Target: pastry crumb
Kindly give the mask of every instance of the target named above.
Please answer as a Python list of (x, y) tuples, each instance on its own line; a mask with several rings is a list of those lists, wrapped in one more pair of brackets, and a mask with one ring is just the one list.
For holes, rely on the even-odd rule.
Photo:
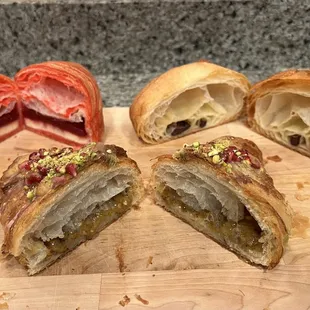
[(147, 269), (149, 265), (153, 263), (152, 260), (153, 260), (153, 256), (149, 256), (146, 266)]
[(275, 162), (281, 162), (282, 160), (282, 158), (280, 156), (276, 155), (272, 156), (267, 156), (267, 160), (269, 160)]
[(14, 292), (13, 294), (4, 292), (0, 294), (0, 300), (4, 300), (7, 301), (15, 297), (16, 295)]
[(304, 188), (304, 184), (301, 182), (296, 182), (296, 185), (299, 190)]
[(310, 199), (310, 195), (303, 195), (299, 193), (297, 193), (296, 192), (295, 197), (298, 201), (305, 201)]
[(120, 246), (116, 248), (115, 253), (117, 259), (119, 263), (119, 271), (123, 273), (125, 271), (126, 267), (124, 263), (124, 257), (123, 248), (124, 247)]
[(149, 303), (149, 301), (143, 298), (138, 294), (135, 294), (135, 298), (139, 301), (145, 305), (148, 305)]
[(8, 310), (9, 308), (8, 304), (6, 302), (4, 303), (0, 303), (0, 310)]
[(124, 295), (122, 300), (119, 301), (119, 304), (123, 307), (125, 307), (128, 303), (129, 305), (130, 299), (127, 295), (126, 295)]

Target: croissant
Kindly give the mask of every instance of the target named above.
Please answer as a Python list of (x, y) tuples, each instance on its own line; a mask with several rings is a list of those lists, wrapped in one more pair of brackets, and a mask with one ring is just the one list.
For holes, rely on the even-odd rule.
[(22, 119), (20, 115), (20, 100), (18, 90), (15, 83), (10, 79), (6, 76), (0, 75), (0, 142), (11, 136), (15, 134), (21, 130), (23, 125), (22, 123)]
[(304, 155), (310, 156), (310, 70), (290, 70), (273, 75), (269, 78), (254, 85), (247, 99), (248, 124), (252, 129), (265, 136), (291, 149), (299, 152)]
[(285, 201), (283, 196), (275, 189), (272, 178), (267, 174), (263, 166), (262, 153), (254, 143), (245, 139), (228, 136), (222, 137), (205, 144), (195, 142), (190, 145), (184, 145), (182, 149), (171, 155), (163, 155), (157, 158), (157, 162), (153, 165), (151, 182), (156, 203), (162, 206), (168, 211), (218, 243), (234, 253), (247, 262), (265, 268), (270, 269), (277, 265), (284, 251), (284, 247), (287, 242), (291, 225), (292, 211)]
[(137, 134), (144, 142), (153, 144), (167, 141), (173, 139), (195, 132), (235, 120), (241, 115), (244, 109), (244, 98), (249, 91), (250, 85), (246, 77), (239, 73), (229, 69), (204, 61), (200, 61), (171, 69), (165, 73), (151, 81), (136, 97), (130, 107), (130, 117), (135, 130)]
[(124, 149), (116, 146), (92, 143), (78, 150), (74, 151), (69, 147), (61, 149), (53, 148), (48, 150), (42, 149), (25, 156), (18, 157), (4, 173), (0, 181), (0, 219), (3, 226), (5, 235), (2, 250), (3, 254), (15, 256), (20, 263), (28, 268), (28, 273), (32, 275), (47, 267), (86, 240), (94, 238), (99, 232), (123, 215), (134, 205), (139, 203), (143, 195), (143, 184), (138, 166), (132, 159), (128, 158)]
[(53, 61), (31, 65), (20, 70), (15, 77), (15, 81), (20, 91), (22, 104), (22, 108), (25, 126), (29, 130), (65, 143), (77, 146), (81, 146), (93, 141), (96, 142), (101, 141), (104, 127), (102, 111), (102, 102), (100, 92), (97, 84), (93, 76), (85, 68), (78, 64), (70, 62)]

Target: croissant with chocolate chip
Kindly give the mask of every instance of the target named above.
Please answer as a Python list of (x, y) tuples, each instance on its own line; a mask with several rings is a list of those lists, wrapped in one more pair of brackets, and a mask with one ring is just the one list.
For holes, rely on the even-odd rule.
[(245, 76), (237, 72), (205, 61), (200, 61), (171, 69), (165, 73), (151, 81), (135, 98), (130, 108), (130, 117), (137, 135), (145, 142), (154, 144), (163, 142), (205, 129), (235, 120), (241, 115), (244, 109), (244, 99), (248, 92), (250, 87), (249, 82)]
[(283, 254), (284, 248), (287, 241), (291, 225), (291, 209), (286, 203), (283, 196), (275, 189), (272, 178), (267, 174), (263, 166), (262, 153), (254, 143), (244, 139), (229, 136), (219, 138), (209, 143), (203, 144), (196, 142), (191, 145), (184, 145), (182, 149), (171, 155), (164, 155), (157, 158), (157, 162), (152, 166), (152, 185), (156, 202), (174, 215), (226, 248), (235, 253), (246, 262), (270, 269), (277, 265)]
[(247, 110), (249, 126), (254, 130), (263, 135), (271, 139), (304, 155), (310, 156), (310, 70), (289, 70), (274, 75), (260, 82), (253, 86), (247, 99)]
[(4, 173), (0, 181), (0, 217), (4, 230), (5, 236), (2, 248), (2, 253), (13, 255), (23, 265), (27, 267), (30, 276), (42, 270), (86, 240), (94, 238), (99, 232), (123, 215), (134, 205), (138, 204), (143, 194), (143, 186), (139, 169), (136, 163), (126, 155), (126, 151), (118, 146), (92, 143), (76, 151), (71, 148), (58, 149), (54, 148), (49, 150), (41, 149), (29, 155), (18, 157)]

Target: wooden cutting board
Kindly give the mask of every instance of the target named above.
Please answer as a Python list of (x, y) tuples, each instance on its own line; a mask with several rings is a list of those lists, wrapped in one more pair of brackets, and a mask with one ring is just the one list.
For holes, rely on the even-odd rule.
[[(127, 309), (239, 309), (243, 307), (254, 309), (307, 309), (310, 305), (310, 238), (307, 234), (291, 236), (287, 249), (280, 263), (274, 270), (266, 272), (248, 265), (226, 250), (152, 203), (148, 196), (143, 202), (139, 210), (133, 210), (104, 231), (95, 239), (84, 244), (37, 276), (28, 277), (24, 268), (19, 265), (14, 258), (0, 258), (0, 309), (123, 309), (118, 303), (126, 293), (130, 299)], [(104, 112), (106, 128), (105, 142), (120, 145), (128, 151), (129, 156), (137, 161), (141, 170), (147, 187), (152, 161), (158, 155), (173, 152), (184, 144), (196, 141), (208, 141), (223, 135), (233, 135), (253, 140), (261, 149), (266, 159), (266, 168), (272, 177), (278, 190), (284, 194), (295, 211), (304, 216), (310, 217), (310, 159), (283, 147), (249, 130), (242, 122), (238, 121), (160, 145), (152, 146), (143, 144), (136, 136), (129, 120), (128, 108), (105, 108)], [(25, 131), (0, 144), (0, 173), (9, 165), (16, 156), (43, 147), (60, 146), (61, 144), (29, 132)], [(276, 162), (266, 158), (275, 155), (280, 156), (280, 161)], [(134, 294), (139, 294), (150, 303), (136, 299)], [(0, 229), (0, 243), (4, 234)]]

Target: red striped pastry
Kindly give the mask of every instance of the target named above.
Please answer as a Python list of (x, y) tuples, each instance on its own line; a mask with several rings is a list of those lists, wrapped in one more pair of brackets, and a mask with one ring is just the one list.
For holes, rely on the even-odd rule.
[(9, 137), (13, 135), (22, 129), (22, 120), (20, 116), (20, 101), (17, 87), (15, 83), (9, 78), (0, 74), (0, 141), (2, 141)]
[(47, 136), (56, 140), (76, 146), (83, 145), (92, 141), (96, 142), (101, 140), (104, 126), (102, 112), (102, 102), (100, 92), (95, 79), (84, 67), (76, 63), (57, 61), (52, 61), (43, 63), (31, 65), (19, 71), (14, 77), (21, 94), (22, 111), (26, 128), (41, 135)]

